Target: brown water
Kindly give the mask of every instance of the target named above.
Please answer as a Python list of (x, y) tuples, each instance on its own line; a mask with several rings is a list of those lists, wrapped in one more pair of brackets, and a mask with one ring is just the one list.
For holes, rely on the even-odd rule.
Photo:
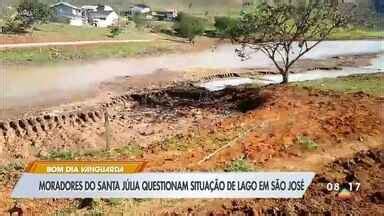
[[(0, 107), (7, 108), (18, 106), (26, 106), (37, 103), (43, 103), (53, 100), (59, 100), (69, 98), (75, 96), (83, 96), (87, 94), (92, 90), (101, 82), (120, 76), (143, 74), (148, 74), (160, 69), (181, 70), (192, 68), (235, 68), (264, 67), (272, 64), (263, 54), (259, 53), (253, 54), (251, 59), (246, 61), (242, 61), (235, 55), (234, 50), (236, 46), (229, 44), (219, 46), (215, 49), (210, 49), (197, 53), (175, 54), (156, 57), (135, 58), (102, 60), (92, 62), (76, 63), (65, 63), (61, 64), (37, 66), (23, 65), (10, 66), (0, 65), (0, 77), (1, 81), (0, 98)], [(371, 53), (376, 53), (384, 51), (383, 41), (363, 40), (357, 41), (331, 41), (323, 42), (311, 52), (304, 56), (304, 58), (320, 59), (340, 55)]]

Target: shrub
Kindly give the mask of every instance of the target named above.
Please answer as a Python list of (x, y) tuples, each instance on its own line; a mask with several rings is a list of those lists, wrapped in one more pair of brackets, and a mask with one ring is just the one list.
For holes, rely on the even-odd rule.
[(219, 17), (215, 17), (215, 23), (214, 25), (216, 29), (216, 34), (223, 36), (230, 36), (231, 30), (235, 28), (238, 23), (238, 19), (232, 17), (228, 17), (223, 16)]
[(114, 38), (123, 32), (123, 28), (122, 30), (121, 26), (117, 25), (113, 25), (109, 27), (109, 33), (111, 34), (107, 35), (112, 38)]
[(207, 22), (205, 19), (187, 14), (184, 13), (180, 13), (176, 19), (177, 22), (175, 23), (174, 30), (182, 37), (187, 38), (191, 43), (195, 43), (194, 42), (195, 37), (203, 34), (204, 33), (207, 26)]
[(40, 2), (37, 0), (22, 0), (19, 4), (16, 9), (17, 13), (6, 18), (5, 24), (2, 28), (2, 33), (23, 33), (33, 26), (33, 24), (38, 23), (47, 22), (51, 17), (51, 11), (48, 5)]
[(132, 17), (132, 21), (134, 22), (137, 29), (143, 29), (145, 26), (147, 22), (145, 16), (146, 15), (140, 14), (136, 14)]
[(3, 27), (2, 25), (2, 32), (5, 33), (24, 33), (28, 27), (19, 16), (15, 15), (16, 16), (9, 16), (5, 18), (5, 22)]

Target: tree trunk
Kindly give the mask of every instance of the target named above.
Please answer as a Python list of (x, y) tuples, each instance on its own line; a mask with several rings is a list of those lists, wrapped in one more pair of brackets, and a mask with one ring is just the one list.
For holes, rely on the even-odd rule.
[(288, 71), (285, 71), (281, 73), (283, 79), (281, 83), (282, 84), (287, 84), (288, 82), (288, 73), (289, 75)]

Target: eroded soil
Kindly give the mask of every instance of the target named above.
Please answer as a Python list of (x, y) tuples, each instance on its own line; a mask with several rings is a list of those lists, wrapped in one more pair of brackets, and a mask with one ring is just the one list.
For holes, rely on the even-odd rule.
[[(161, 208), (158, 212), (158, 203), (147, 203), (140, 208), (146, 208), (146, 211), (157, 212), (163, 215), (378, 215), (382, 214), (384, 209), (384, 151), (382, 148), (358, 152), (352, 156), (335, 160), (325, 165), (318, 173), (302, 199), (279, 200), (267, 199), (225, 200), (221, 199), (211, 200), (184, 200), (176, 202), (174, 206)], [(361, 183), (359, 191), (352, 192), (352, 196), (347, 199), (342, 199), (337, 191), (328, 191), (326, 188), (326, 183), (340, 183), (342, 188), (349, 188), (349, 183)]]
[[(149, 200), (130, 207), (124, 211), (133, 210), (139, 214), (146, 213), (172, 215), (184, 215), (188, 213), (195, 215), (252, 215), (263, 214), (272, 215), (295, 214), (344, 214), (348, 213), (361, 214), (380, 213), (383, 209), (383, 153), (384, 115), (382, 111), (384, 104), (382, 98), (362, 93), (347, 94), (289, 86), (269, 86), (261, 89), (253, 87), (238, 87), (216, 92), (209, 92), (186, 83), (179, 84), (158, 89), (154, 88), (144, 92), (133, 91), (121, 96), (112, 97), (109, 101), (86, 107), (81, 107), (76, 110), (61, 110), (3, 122), (0, 126), (2, 149), (2, 164), (6, 164), (7, 160), (17, 158), (26, 162), (35, 159), (49, 157), (51, 149), (85, 152), (89, 149), (102, 149), (105, 145), (105, 115), (110, 119), (111, 143), (113, 148), (120, 148), (129, 145), (139, 146), (140, 154), (79, 154), (75, 159), (143, 159), (148, 161), (147, 171), (205, 171), (222, 170), (236, 159), (244, 158), (252, 164), (256, 170), (312, 170), (319, 173), (303, 200), (186, 200), (170, 201), (173, 207), (168, 207), (157, 200)], [(38, 215), (43, 211), (53, 212), (62, 208), (74, 206), (74, 200), (45, 200), (21, 200), (18, 205), (32, 215)], [(363, 189), (354, 195), (353, 200), (337, 201), (335, 193), (326, 192), (324, 183), (336, 181), (342, 184), (345, 180), (360, 182)], [(9, 198), (11, 189), (20, 170), (5, 175), (1, 191), (0, 212), (13, 206), (13, 201)], [(297, 141), (300, 136), (307, 137), (317, 144), (317, 149), (308, 149)], [(226, 148), (211, 157), (205, 158), (211, 153), (229, 143)], [(125, 208), (108, 207), (105, 211), (117, 211)]]

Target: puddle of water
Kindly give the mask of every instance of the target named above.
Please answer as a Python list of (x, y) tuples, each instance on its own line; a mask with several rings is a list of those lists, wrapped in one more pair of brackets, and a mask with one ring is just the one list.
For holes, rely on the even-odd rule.
[(248, 78), (231, 78), (229, 79), (215, 80), (207, 82), (202, 82), (198, 84), (197, 85), (197, 86), (205, 88), (210, 91), (217, 91), (222, 90), (229, 86), (235, 86), (252, 83), (254, 82), (252, 79)]
[[(356, 74), (366, 74), (379, 72), (381, 71), (373, 69), (355, 68), (344, 68), (341, 70), (321, 70), (309, 71), (304, 73), (292, 74), (289, 75), (289, 82), (294, 82), (305, 81), (321, 79), (326, 78), (334, 78)], [(282, 82), (282, 78), (281, 75), (264, 75), (266, 76), (262, 76), (262, 80), (257, 82), (264, 84), (274, 84)]]
[[(384, 54), (380, 54), (376, 59), (372, 60), (372, 65), (365, 67), (356, 68), (352, 67), (345, 67), (340, 70), (317, 70), (294, 74), (289, 74), (289, 82), (294, 82), (314, 80), (326, 78), (334, 78), (342, 76), (346, 76), (356, 74), (367, 74), (371, 73), (384, 72)], [(277, 74), (267, 75), (260, 76), (260, 79), (255, 80), (247, 78), (235, 78), (231, 79), (215, 80), (206, 82), (202, 82), (197, 85), (203, 87), (210, 91), (216, 91), (224, 89), (227, 86), (236, 86), (238, 85), (255, 83), (260, 84), (274, 84), (282, 82), (282, 76)]]
[[(19, 65), (15, 66), (0, 66), (0, 106), (4, 108), (22, 105), (30, 105), (35, 103), (37, 98), (40, 104), (51, 100), (58, 100), (82, 95), (96, 87), (98, 83), (120, 76), (132, 76), (140, 74), (148, 74), (160, 69), (179, 70), (184, 70), (194, 68), (211, 68), (215, 69), (224, 68), (241, 68), (264, 67), (271, 65), (271, 61), (261, 53), (254, 54), (250, 60), (242, 61), (237, 57), (234, 51), (237, 46), (229, 44), (225, 44), (220, 46), (213, 50), (209, 49), (201, 52), (195, 53), (165, 55), (157, 57), (133, 58), (109, 60), (103, 60), (92, 62), (72, 64), (60, 64), (44, 66)], [(357, 41), (327, 41), (322, 43), (303, 57), (317, 59), (340, 55), (371, 53), (378, 53), (384, 51), (383, 41), (367, 40), (361, 40)], [(378, 60), (379, 64), (384, 64)], [(232, 81), (228, 81), (230, 86)]]

